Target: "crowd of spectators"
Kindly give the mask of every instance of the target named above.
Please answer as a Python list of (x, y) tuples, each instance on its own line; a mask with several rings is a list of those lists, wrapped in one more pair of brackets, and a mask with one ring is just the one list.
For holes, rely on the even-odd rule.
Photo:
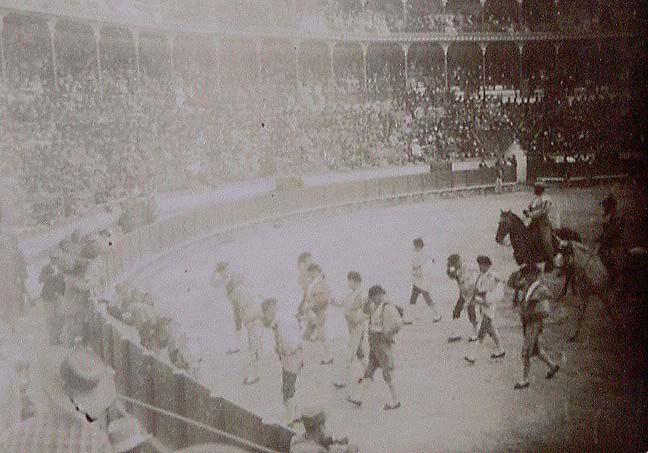
[[(365, 93), (361, 73), (344, 73), (332, 87), (326, 78), (309, 77), (296, 83), (287, 67), (257, 76), (237, 77), (215, 81), (199, 69), (181, 68), (174, 78), (117, 64), (103, 70), (99, 80), (92, 59), (75, 72), (66, 72), (69, 63), (61, 59), (55, 84), (47, 55), (32, 59), (28, 68), (8, 68), (8, 78), (0, 83), (0, 134), (11, 139), (2, 142), (2, 172), (18, 176), (28, 209), (22, 223), (53, 224), (63, 219), (103, 207), (110, 209), (121, 200), (163, 191), (211, 188), (250, 178), (350, 170), (374, 166), (391, 166), (432, 160), (496, 157), (518, 136), (529, 151), (566, 153), (585, 148), (596, 155), (629, 148), (640, 135), (637, 131), (628, 140), (608, 131), (635, 130), (634, 106), (608, 94), (572, 101), (575, 91), (544, 93), (550, 84), (543, 72), (525, 93), (503, 84), (515, 98), (511, 101), (483, 98), (482, 68), (472, 57), (463, 58), (470, 64), (453, 66), (449, 75), (451, 93), (447, 96), (441, 58), (432, 67), (411, 65), (407, 87), (403, 81), (402, 56), (385, 54), (383, 69), (372, 62)], [(511, 71), (487, 76), (487, 86), (496, 85), (502, 79), (512, 79)], [(593, 92), (596, 85), (589, 84), (586, 91)]]

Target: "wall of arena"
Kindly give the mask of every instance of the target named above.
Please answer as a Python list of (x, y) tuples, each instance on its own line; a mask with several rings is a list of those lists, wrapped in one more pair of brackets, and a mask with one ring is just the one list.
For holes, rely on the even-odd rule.
[[(495, 169), (487, 169), (451, 172), (447, 168), (424, 174), (392, 177), (270, 192), (242, 200), (216, 204), (204, 209), (191, 210), (140, 228), (126, 235), (122, 243), (115, 243), (108, 253), (99, 257), (100, 291), (107, 292), (113, 284), (137, 270), (150, 265), (165, 254), (206, 237), (227, 233), (245, 226), (331, 209), (338, 209), (366, 204), (392, 204), (494, 190)], [(292, 433), (283, 427), (264, 424), (261, 418), (212, 393), (187, 374), (159, 360), (140, 345), (139, 338), (132, 330), (107, 314), (104, 306), (88, 300), (81, 300), (91, 311), (86, 326), (89, 345), (114, 369), (116, 386), (121, 395), (193, 420), (207, 426), (198, 426), (136, 404), (130, 408), (156, 438), (169, 447), (181, 448), (194, 443), (221, 442), (243, 446), (255, 451), (288, 451)], [(516, 187), (514, 169), (508, 169), (503, 180), (506, 190)], [(241, 442), (209, 430), (209, 426), (245, 440)], [(74, 296), (84, 299), (88, 298), (87, 292), (79, 291)]]

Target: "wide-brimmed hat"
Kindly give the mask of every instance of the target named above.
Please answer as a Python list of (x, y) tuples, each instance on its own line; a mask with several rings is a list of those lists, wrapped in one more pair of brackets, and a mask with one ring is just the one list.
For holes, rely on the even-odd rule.
[(489, 266), (492, 265), (492, 261), (491, 260), (488, 256), (483, 255), (479, 255), (476, 260), (479, 265), (485, 265)]
[(151, 438), (151, 435), (147, 433), (137, 419), (129, 415), (127, 415), (111, 422), (108, 427), (108, 435), (111, 445), (116, 453), (122, 453), (127, 452), (139, 446)]
[(95, 353), (84, 347), (78, 347), (71, 350), (60, 347), (49, 347), (41, 353), (37, 367), (38, 385), (41, 396), (45, 398), (47, 403), (59, 409), (78, 410), (95, 419), (101, 416), (113, 403), (117, 397), (114, 379), (114, 371), (105, 365)]

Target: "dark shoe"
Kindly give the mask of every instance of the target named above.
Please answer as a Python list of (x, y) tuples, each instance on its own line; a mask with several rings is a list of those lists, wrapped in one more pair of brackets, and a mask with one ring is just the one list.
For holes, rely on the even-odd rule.
[(501, 353), (497, 354), (493, 353), (492, 355), (491, 353), (491, 359), (496, 359), (503, 358), (507, 352), (503, 351)]
[(406, 325), (411, 325), (414, 323), (411, 321), (403, 321), (403, 324)]
[(475, 364), (475, 359), (467, 356), (464, 356), (464, 360), (470, 364), (472, 365)]
[(468, 340), (468, 343), (476, 342), (479, 339), (475, 336), (471, 336)]
[(560, 365), (556, 365), (548, 371), (546, 375), (546, 379), (552, 379), (558, 371), (560, 369)]
[(333, 359), (331, 359), (327, 361), (320, 361), (320, 365), (329, 365), (333, 363)]
[(460, 336), (452, 336), (448, 338), (448, 343), (455, 343), (461, 341), (462, 337)]
[(522, 389), (527, 388), (531, 385), (530, 384), (529, 382), (519, 382), (514, 385), (514, 389)]
[(362, 406), (362, 402), (361, 401), (353, 400), (351, 397), (347, 396), (346, 401), (347, 401), (355, 406), (359, 408)]
[(345, 384), (333, 383), (333, 386), (337, 389), (342, 389), (346, 387), (346, 385)]
[(441, 321), (442, 317), (440, 316), (436, 317), (438, 318), (434, 318), (432, 322), (435, 323), (439, 323), (437, 322)]
[(226, 351), (226, 354), (231, 355), (231, 354), (235, 354), (240, 352), (240, 349), (230, 349)]
[(397, 409), (401, 407), (401, 403), (399, 401), (397, 404), (393, 405), (387, 404), (384, 406), (384, 410), (386, 411), (393, 410)]

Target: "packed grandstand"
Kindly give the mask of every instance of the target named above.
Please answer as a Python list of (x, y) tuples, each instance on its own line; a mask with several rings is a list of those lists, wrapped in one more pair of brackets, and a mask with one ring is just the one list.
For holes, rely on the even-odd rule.
[(609, 168), (619, 157), (646, 148), (640, 119), (646, 114), (641, 81), (646, 39), (636, 39), (646, 22), (640, 2), (557, 1), (547, 10), (545, 2), (504, 0), (427, 2), (419, 0), (370, 2), (345, 0), (251, 2), (244, 20), (230, 2), (182, 2), (162, 0), (127, 2), (92, 0), (76, 1), (0, 1), (2, 64), (0, 98), (1, 174), (15, 177), (26, 206), (21, 223), (54, 223), (124, 197), (145, 193), (212, 187), (272, 175), (292, 175), (472, 159), (493, 162), (517, 139), (530, 158), (548, 161), (555, 156)]

